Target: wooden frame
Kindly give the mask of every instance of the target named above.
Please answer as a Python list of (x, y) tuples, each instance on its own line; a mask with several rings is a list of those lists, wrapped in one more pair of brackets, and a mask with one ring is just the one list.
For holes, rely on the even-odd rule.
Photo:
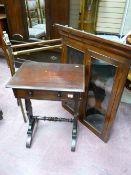
[(80, 19), (79, 22), (79, 29), (84, 30), (90, 33), (95, 33), (96, 31), (96, 23), (97, 17), (98, 7), (99, 1), (97, 0), (93, 1), (95, 0), (80, 0), (80, 11), (79, 16), (80, 14), (79, 19)]
[[(98, 54), (98, 53), (91, 50), (88, 50), (89, 54), (88, 56), (89, 62), (87, 69), (88, 69), (87, 85), (87, 89), (86, 96), (88, 100), (89, 87), (89, 80), (91, 73), (91, 61), (92, 57), (105, 62), (108, 63), (116, 68), (116, 71), (113, 79), (112, 89), (110, 93), (110, 98), (109, 96), (107, 108), (105, 114), (104, 121), (101, 133), (83, 119), (83, 116), (80, 116), (80, 119), (82, 123), (86, 126), (98, 136), (103, 140), (106, 142), (108, 140), (108, 136), (110, 129), (110, 128), (112, 124), (117, 111), (117, 108), (113, 109), (116, 104), (114, 106), (114, 102), (118, 100), (116, 99), (120, 97), (119, 96), (118, 93), (121, 86), (122, 85), (120, 81), (122, 79), (122, 75), (121, 72), (124, 72), (125, 67), (121, 65), (121, 63), (117, 61), (112, 59), (106, 55), (104, 55)], [(86, 116), (86, 115), (84, 112), (84, 116)], [(85, 110), (83, 111), (86, 112)]]
[[(81, 111), (79, 118), (80, 121), (94, 133), (99, 137), (105, 142), (107, 142), (108, 141), (111, 128), (116, 115), (117, 110), (120, 102), (121, 97), (129, 70), (131, 62), (131, 48), (130, 46), (114, 42), (109, 40), (103, 39), (94, 35), (81, 31), (65, 26), (60, 25), (56, 25), (63, 39), (63, 45), (62, 60), (65, 64), (67, 61), (67, 47), (69, 46), (77, 49), (84, 53), (84, 60), (83, 64), (87, 65), (86, 66), (86, 91), (85, 98), (83, 102), (80, 107), (80, 111)], [(116, 66), (116, 73), (114, 78), (113, 85), (110, 98), (109, 101), (103, 128), (101, 132), (99, 132), (91, 126), (84, 121), (84, 119), (86, 108), (88, 90), (89, 84), (89, 79), (91, 70), (91, 57), (95, 57), (97, 59), (103, 60), (106, 62)], [(73, 113), (73, 110), (72, 110), (65, 104), (62, 105), (70, 112)]]

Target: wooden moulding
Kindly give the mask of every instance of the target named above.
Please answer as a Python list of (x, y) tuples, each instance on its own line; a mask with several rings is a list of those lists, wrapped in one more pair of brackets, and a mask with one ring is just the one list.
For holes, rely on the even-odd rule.
[(95, 47), (95, 49), (103, 50), (109, 52), (110, 52), (122, 57), (126, 57), (126, 58), (130, 63), (131, 61), (131, 46), (116, 42), (108, 40), (86, 32), (71, 28), (72, 27), (62, 26), (64, 25), (55, 24), (55, 25), (58, 29), (62, 37), (68, 39), (66, 38), (71, 39), (76, 42), (79, 42), (76, 45), (80, 42), (82, 44), (85, 46), (85, 50), (86, 49), (92, 46), (93, 47)]

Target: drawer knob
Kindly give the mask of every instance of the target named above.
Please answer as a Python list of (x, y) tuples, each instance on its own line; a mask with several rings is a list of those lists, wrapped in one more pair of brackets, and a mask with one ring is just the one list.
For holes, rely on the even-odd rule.
[(60, 97), (61, 97), (61, 92), (58, 92), (57, 96)]
[(29, 97), (32, 97), (33, 96), (33, 92), (31, 91), (29, 91), (28, 94)]
[(75, 96), (72, 94), (68, 94), (68, 96), (67, 94), (68, 98), (73, 98)]

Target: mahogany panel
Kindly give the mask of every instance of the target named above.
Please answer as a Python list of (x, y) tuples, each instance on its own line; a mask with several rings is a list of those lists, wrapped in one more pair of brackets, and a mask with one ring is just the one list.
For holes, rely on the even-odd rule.
[(0, 48), (2, 48), (3, 47), (2, 42), (3, 31), (5, 30), (8, 31), (7, 22), (6, 15), (4, 14), (0, 14)]
[(8, 21), (9, 31), (10, 37), (11, 37), (15, 34), (19, 34), (23, 36), (23, 39), (28, 39), (29, 35), (28, 30), (27, 18), (26, 13), (25, 0), (6, 0), (5, 3), (6, 13)]
[(68, 0), (45, 0), (45, 9), (46, 21), (46, 25), (47, 37), (50, 39), (55, 38), (59, 38), (60, 36), (57, 30), (54, 26), (55, 23), (63, 24), (64, 25), (68, 25), (69, 23), (69, 7), (70, 1)]

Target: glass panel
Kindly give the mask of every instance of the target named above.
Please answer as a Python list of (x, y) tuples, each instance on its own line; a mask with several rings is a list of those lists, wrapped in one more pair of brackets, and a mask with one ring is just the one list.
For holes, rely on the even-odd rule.
[(67, 47), (67, 63), (74, 64), (83, 64), (84, 58), (84, 53), (80, 51), (70, 47)]
[(116, 67), (104, 61), (100, 60), (98, 60), (92, 57), (91, 59), (90, 80), (89, 84), (88, 95), (87, 100), (88, 98), (86, 109), (86, 115), (84, 119), (87, 122), (97, 130), (100, 132), (102, 131), (104, 123), (106, 113), (110, 97), (112, 89), (114, 77), (116, 72)]
[(32, 38), (44, 39), (46, 33), (46, 29), (45, 14), (45, 0), (25, 0), (27, 16), (28, 26), (29, 33), (29, 37)]
[[(84, 53), (74, 48), (68, 46), (67, 49), (67, 63), (74, 64), (83, 64), (84, 60)], [(66, 101), (65, 104), (67, 108), (73, 112), (74, 112), (74, 108), (75, 104), (73, 101)]]

